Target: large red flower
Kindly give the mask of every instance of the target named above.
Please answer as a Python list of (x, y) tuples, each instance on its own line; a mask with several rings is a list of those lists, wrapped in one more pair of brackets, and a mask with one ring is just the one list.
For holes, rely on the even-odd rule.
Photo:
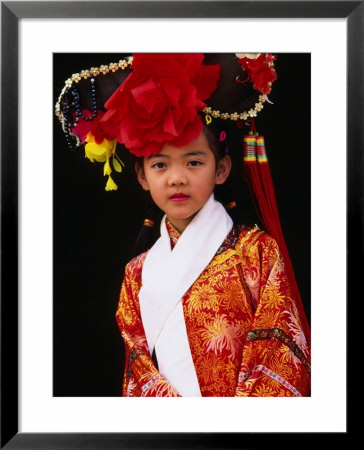
[(207, 105), (202, 101), (208, 99), (216, 88), (220, 72), (220, 65), (202, 65), (204, 56), (200, 54), (137, 54), (133, 56), (132, 72), (124, 82), (113, 94), (105, 104), (106, 112), (100, 123), (105, 123), (104, 128), (117, 137), (118, 142), (123, 143), (134, 155), (147, 157), (159, 152), (165, 142), (177, 146), (185, 145), (197, 138), (203, 127), (201, 119), (198, 113)]

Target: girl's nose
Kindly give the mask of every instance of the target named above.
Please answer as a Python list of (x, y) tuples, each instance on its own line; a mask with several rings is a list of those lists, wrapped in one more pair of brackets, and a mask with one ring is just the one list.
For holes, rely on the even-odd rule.
[(172, 170), (171, 171), (169, 175), (168, 182), (170, 186), (185, 185), (187, 180), (185, 175), (183, 172), (183, 170), (177, 168)]

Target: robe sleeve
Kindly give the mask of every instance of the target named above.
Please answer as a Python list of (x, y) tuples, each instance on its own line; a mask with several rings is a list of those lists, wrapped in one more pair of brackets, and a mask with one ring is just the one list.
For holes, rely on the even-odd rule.
[(235, 396), (275, 396), (310, 396), (310, 349), (302, 329), (295, 301), (292, 297), (286, 270), (276, 242), (272, 237), (258, 230), (242, 256), (241, 269), (255, 310), (254, 315), (243, 345), (242, 359)]
[(180, 395), (176, 390), (159, 372), (155, 366), (149, 354), (147, 342), (141, 319), (138, 299), (138, 295), (141, 285), (141, 275), (142, 263), (139, 259), (135, 259), (126, 266), (124, 278), (121, 289), (118, 306), (116, 314), (116, 319), (124, 341), (125, 347), (125, 366), (123, 379), (122, 396), (152, 397), (167, 396), (179, 397)]

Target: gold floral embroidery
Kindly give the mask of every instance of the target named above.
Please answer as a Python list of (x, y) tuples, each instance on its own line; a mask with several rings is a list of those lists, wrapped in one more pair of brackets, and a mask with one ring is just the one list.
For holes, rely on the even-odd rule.
[[(299, 318), (276, 243), (269, 235), (257, 229), (244, 228), (240, 233), (234, 246), (216, 255), (184, 296), (182, 301), (188, 338), (202, 396), (293, 396), (292, 390), (286, 387), (291, 386), (305, 396), (310, 393), (309, 363), (302, 360), (302, 355), (309, 360), (310, 351), (302, 331)], [(144, 331), (140, 317), (138, 295), (141, 285), (141, 274), (145, 253), (129, 263), (126, 269), (117, 314), (117, 320), (125, 341), (127, 356), (136, 343), (145, 349)], [(142, 386), (159, 374), (147, 351), (134, 361), (128, 386), (124, 375), (123, 395), (142, 396)], [(179, 396), (170, 383), (162, 377), (146, 390), (146, 396)], [(293, 342), (295, 347), (289, 347), (281, 340), (274, 338), (274, 334), (267, 332), (266, 339), (250, 340), (246, 339), (255, 330), (279, 330)], [(260, 365), (288, 382), (285, 386), (263, 373), (253, 371)]]

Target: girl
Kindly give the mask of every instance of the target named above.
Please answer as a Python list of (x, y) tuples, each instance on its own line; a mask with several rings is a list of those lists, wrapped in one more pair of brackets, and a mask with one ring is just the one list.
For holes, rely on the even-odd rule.
[[(149, 54), (136, 56), (119, 66), (131, 67), (129, 75), (118, 80), (119, 84), (105, 104), (105, 112), (98, 111), (93, 78), (91, 107), (82, 110), (78, 92), (70, 81), (61, 96), (56, 110), (63, 122), (69, 146), (75, 136), (79, 143), (84, 143), (87, 158), (104, 163), (104, 174), (108, 176), (106, 190), (116, 189), (111, 170), (120, 171), (121, 166), (116, 156), (116, 142), (121, 143), (138, 158), (136, 168), (138, 180), (164, 214), (160, 227), (160, 237), (153, 246), (132, 260), (126, 267), (116, 317), (126, 347), (126, 364), (123, 382), (123, 396), (308, 396), (310, 388), (310, 366), (309, 331), (277, 218), (272, 189), (267, 189), (269, 178), (262, 139), (256, 136), (252, 122), (252, 134), (245, 139), (247, 168), (254, 161), (254, 165), (245, 172), (254, 187), (265, 194), (257, 197), (259, 205), (267, 195), (270, 208), (263, 208), (263, 220), (279, 243), (270, 235), (256, 227), (251, 228), (235, 224), (223, 206), (214, 199), (214, 188), (225, 184), (231, 169), (230, 146), (231, 123), (241, 126), (260, 111), (275, 79), (274, 57), (268, 54), (250, 55)], [(266, 170), (257, 169), (257, 156), (252, 152), (257, 148), (260, 162)], [(154, 224), (148, 216), (143, 232)], [(96, 74), (98, 69), (90, 70), (89, 77)], [(251, 82), (252, 89), (246, 89), (246, 82)]]

